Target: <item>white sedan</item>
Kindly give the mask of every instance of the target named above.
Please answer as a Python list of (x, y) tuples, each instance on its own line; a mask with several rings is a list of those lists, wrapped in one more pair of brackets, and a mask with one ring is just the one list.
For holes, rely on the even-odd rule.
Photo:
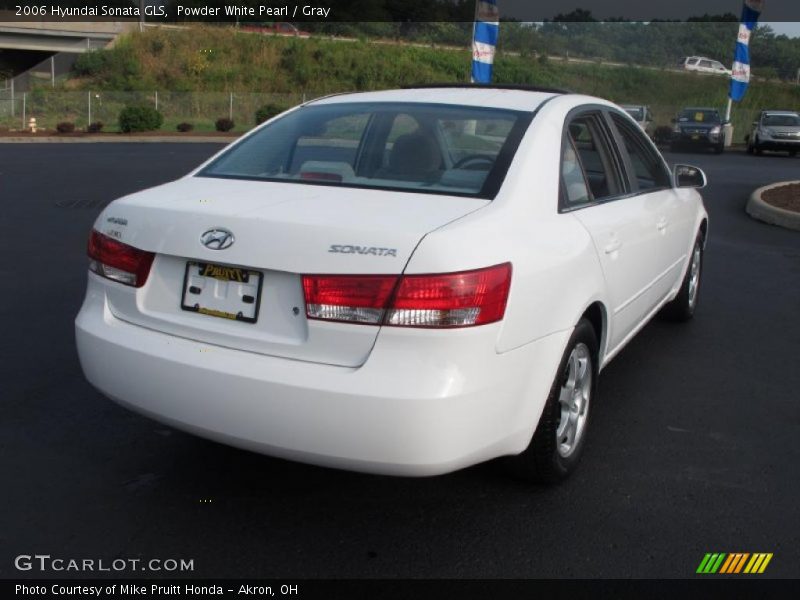
[(657, 150), (627, 113), (609, 101), (557, 91), (462, 85), (337, 95), (307, 103), (268, 121), (179, 180), (112, 201), (98, 217), (90, 236), (88, 290), (76, 322), (77, 347), (85, 375), (96, 388), (122, 405), (180, 429), (241, 448), (298, 461), (368, 472), (415, 476), (441, 474), (501, 456), (519, 476), (548, 482), (562, 479), (574, 469), (583, 449), (600, 371), (657, 312), (686, 321), (696, 309), (708, 220), (699, 192), (706, 178), (699, 169), (679, 164), (672, 173)]

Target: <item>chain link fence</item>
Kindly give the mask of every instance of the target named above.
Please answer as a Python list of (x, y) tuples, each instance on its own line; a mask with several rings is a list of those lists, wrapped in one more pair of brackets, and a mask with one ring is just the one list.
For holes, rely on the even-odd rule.
[(255, 126), (255, 113), (261, 107), (270, 104), (286, 109), (319, 96), (319, 94), (298, 93), (294, 94), (200, 92), (118, 92), (66, 91), (39, 89), (31, 92), (13, 94), (6, 90), (0, 90), (0, 128), (11, 131), (29, 130), (30, 118), (35, 118), (37, 130), (55, 130), (58, 123), (67, 122), (74, 124), (76, 130), (85, 130), (90, 123), (103, 123), (103, 132), (115, 132), (119, 130), (118, 121), (120, 111), (127, 106), (149, 106), (157, 109), (165, 117), (161, 131), (174, 132), (179, 123), (190, 123), (196, 132), (214, 131), (216, 119), (225, 118), (235, 121), (234, 131), (243, 132)]
[[(71, 122), (77, 130), (85, 130), (90, 123), (102, 122), (104, 132), (117, 132), (119, 112), (126, 106), (145, 105), (155, 107), (164, 117), (163, 132), (176, 132), (177, 124), (189, 122), (198, 133), (215, 131), (215, 121), (220, 118), (228, 118), (234, 121), (234, 132), (243, 132), (255, 126), (255, 114), (260, 107), (269, 104), (285, 109), (322, 95), (311, 93), (283, 94), (258, 93), (182, 92), (148, 91), (142, 92), (100, 92), (39, 89), (22, 94), (0, 88), (0, 129), (15, 131), (28, 130), (30, 118), (35, 118), (38, 130), (54, 130), (59, 122)], [(734, 105), (732, 116), (734, 131), (734, 143), (742, 143), (758, 115), (758, 109), (743, 109)], [(684, 106), (675, 105), (650, 105), (654, 120), (650, 132), (652, 136), (659, 128), (672, 129), (671, 121)], [(722, 115), (725, 107), (718, 107)]]

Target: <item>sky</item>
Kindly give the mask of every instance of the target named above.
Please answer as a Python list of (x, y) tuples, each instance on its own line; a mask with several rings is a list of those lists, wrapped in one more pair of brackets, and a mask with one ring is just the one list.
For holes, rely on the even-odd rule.
[(800, 22), (766, 22), (777, 34), (784, 34), (791, 37), (800, 37)]

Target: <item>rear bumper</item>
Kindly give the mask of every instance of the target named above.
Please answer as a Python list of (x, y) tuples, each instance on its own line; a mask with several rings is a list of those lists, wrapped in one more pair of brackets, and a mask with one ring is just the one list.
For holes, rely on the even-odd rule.
[(722, 135), (712, 136), (705, 134), (673, 134), (671, 142), (673, 145), (680, 146), (690, 146), (713, 147), (718, 146), (724, 142)]
[(422, 476), (448, 472), (503, 455), (519, 453), (527, 446), (539, 417), (570, 331), (556, 333), (504, 354), (494, 352), (500, 324), (450, 331), (383, 329), (367, 362), (359, 368), (340, 367), (267, 356), (205, 344), (157, 332), (116, 319), (109, 310), (101, 287), (92, 285), (76, 321), (76, 341), (81, 364), (87, 379), (102, 392), (124, 406), (188, 432), (245, 449), (302, 462), (373, 473)]

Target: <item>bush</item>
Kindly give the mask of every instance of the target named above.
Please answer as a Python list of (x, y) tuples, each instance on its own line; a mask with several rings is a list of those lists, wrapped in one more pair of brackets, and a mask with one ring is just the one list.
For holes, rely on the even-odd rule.
[(101, 132), (104, 126), (105, 125), (101, 122), (97, 121), (88, 125), (87, 130), (88, 133), (97, 133)]
[(220, 132), (225, 132), (229, 131), (233, 129), (235, 125), (234, 121), (228, 118), (222, 118), (216, 119), (215, 126), (216, 130)]
[(119, 115), (119, 128), (123, 133), (150, 131), (159, 129), (163, 123), (163, 117), (161, 113), (152, 107), (146, 106), (129, 106), (122, 109)]
[(182, 132), (188, 132), (192, 131), (194, 127), (191, 123), (185, 122), (180, 122), (176, 127), (177, 131)]
[(56, 125), (56, 129), (58, 133), (72, 133), (75, 131), (75, 127), (74, 123), (70, 122), (61, 122)]
[(255, 112), (255, 123), (258, 125), (287, 110), (287, 107), (277, 104), (271, 103), (262, 106)]
[(74, 72), (79, 76), (93, 76), (102, 71), (106, 64), (106, 54), (98, 50), (94, 50), (77, 55), (73, 68)]

